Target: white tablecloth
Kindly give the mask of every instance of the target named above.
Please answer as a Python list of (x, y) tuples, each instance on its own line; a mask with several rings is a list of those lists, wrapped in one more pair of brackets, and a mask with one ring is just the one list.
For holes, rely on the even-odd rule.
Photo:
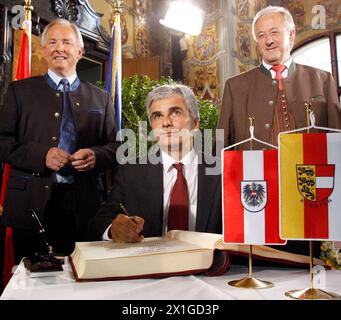
[[(92, 300), (218, 300), (269, 300), (290, 299), (285, 296), (285, 291), (308, 288), (310, 284), (309, 270), (292, 268), (253, 267), (253, 277), (274, 283), (274, 287), (266, 289), (243, 289), (230, 286), (227, 282), (247, 277), (248, 268), (244, 266), (233, 266), (225, 275), (217, 277), (208, 277), (203, 275), (195, 276), (181, 276), (158, 279), (147, 279), (91, 282), (75, 282), (68, 263), (64, 268), (64, 272), (56, 276), (36, 278), (30, 278), (26, 273), (24, 266), (20, 264), (11, 279), (1, 296), (0, 300), (50, 300), (81, 300), (85, 299)], [(341, 295), (341, 271), (335, 270), (328, 270), (322, 272), (314, 279), (319, 281), (319, 285), (321, 289), (333, 292)]]

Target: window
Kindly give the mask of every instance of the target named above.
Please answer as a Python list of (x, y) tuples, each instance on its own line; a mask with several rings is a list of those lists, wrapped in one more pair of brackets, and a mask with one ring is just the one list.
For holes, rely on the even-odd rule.
[(319, 39), (309, 43), (303, 46), (296, 50), (293, 54), (294, 59), (296, 63), (307, 65), (321, 69), (327, 71), (332, 72), (331, 58), (330, 51), (330, 45), (329, 38), (322, 38), (324, 39)]
[(295, 62), (302, 64), (307, 65), (331, 72), (336, 80), (338, 84), (338, 91), (341, 104), (341, 34), (336, 34), (333, 32), (328, 32), (300, 46), (294, 50), (292, 54)]

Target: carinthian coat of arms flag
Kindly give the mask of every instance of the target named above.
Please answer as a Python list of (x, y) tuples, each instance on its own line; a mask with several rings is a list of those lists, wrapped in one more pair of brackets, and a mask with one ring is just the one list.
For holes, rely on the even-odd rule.
[(280, 171), (280, 219), (281, 237), (286, 239), (341, 240), (341, 133), (293, 133), (280, 135), (279, 140), (280, 163), (279, 167)]
[(223, 226), (224, 242), (229, 243), (247, 244), (251, 245), (274, 244), (284, 244), (285, 242), (279, 238), (279, 210), (278, 187), (278, 154), (277, 150), (254, 151), (229, 151), (225, 150), (223, 153)]

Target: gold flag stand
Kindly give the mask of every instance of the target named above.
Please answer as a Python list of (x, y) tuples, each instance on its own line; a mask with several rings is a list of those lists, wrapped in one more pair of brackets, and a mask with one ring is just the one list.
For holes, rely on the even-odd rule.
[[(309, 240), (310, 267), (310, 287), (305, 289), (297, 290), (292, 290), (285, 293), (285, 296), (296, 299), (303, 300), (316, 300), (314, 299), (326, 300), (341, 299), (341, 296), (337, 294), (319, 289), (314, 288), (313, 283), (314, 278), (313, 267), (313, 259), (312, 240)], [(307, 131), (309, 134), (310, 119), (310, 115), (312, 111), (311, 108), (311, 104), (305, 103), (305, 106), (307, 114), (307, 121), (308, 127)]]
[(239, 280), (235, 280), (228, 282), (229, 285), (240, 288), (248, 288), (261, 289), (270, 288), (274, 286), (274, 284), (270, 282), (254, 278), (252, 274), (252, 245), (250, 245), (249, 248), (249, 266), (248, 277), (243, 278)]
[(285, 293), (285, 295), (291, 298), (302, 300), (310, 300), (319, 299), (326, 300), (341, 299), (341, 296), (337, 294), (319, 289), (314, 288), (313, 283), (314, 276), (313, 271), (313, 259), (312, 246), (312, 242), (310, 239), (309, 243), (310, 259), (310, 287), (308, 288), (303, 289), (299, 290), (292, 290)]
[[(253, 246), (249, 244), (249, 264), (248, 277), (243, 278), (239, 280), (235, 280), (228, 282), (229, 285), (240, 288), (246, 288), (261, 289), (270, 288), (274, 286), (275, 285), (271, 282), (266, 281), (257, 279), (253, 277), (252, 272), (252, 250)], [(250, 142), (250, 150), (253, 150), (253, 124), (254, 118), (249, 116), (250, 126), (251, 137)]]

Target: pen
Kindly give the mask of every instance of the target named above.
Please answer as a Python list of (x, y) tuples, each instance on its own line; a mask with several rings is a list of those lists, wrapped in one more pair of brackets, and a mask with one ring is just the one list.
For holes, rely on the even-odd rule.
[(134, 222), (136, 223), (136, 221), (134, 217), (135, 216), (130, 215), (126, 208), (125, 207), (121, 202), (120, 204), (119, 204), (121, 208), (125, 214), (126, 215)]
[[(126, 215), (135, 223), (137, 223), (134, 216), (131, 215), (122, 203), (119, 203), (119, 204), (125, 215)], [(141, 236), (143, 235), (141, 231), (139, 234)]]

